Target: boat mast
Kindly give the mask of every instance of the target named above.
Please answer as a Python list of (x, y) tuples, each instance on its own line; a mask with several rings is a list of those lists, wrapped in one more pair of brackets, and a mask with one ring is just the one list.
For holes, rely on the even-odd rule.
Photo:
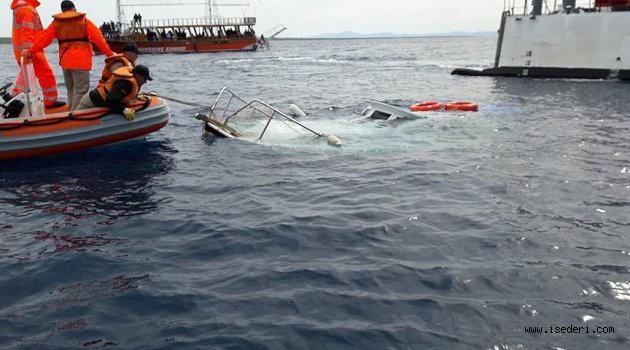
[(204, 16), (207, 18), (211, 19), (212, 17), (212, 11), (213, 1), (211, 0), (206, 0), (205, 11)]
[(117, 0), (116, 5), (117, 3), (116, 12), (116, 18), (118, 23), (121, 23), (121, 19), (122, 15), (121, 16), (122, 11), (121, 0)]

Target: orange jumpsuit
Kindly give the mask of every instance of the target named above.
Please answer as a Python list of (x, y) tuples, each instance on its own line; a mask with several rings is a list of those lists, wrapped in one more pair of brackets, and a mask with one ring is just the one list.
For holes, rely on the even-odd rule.
[[(40, 4), (37, 0), (13, 0), (11, 7), (13, 11), (13, 23), (12, 36), (14, 55), (19, 67), (21, 64), (20, 60), (22, 55), (22, 50), (31, 48), (36, 38), (43, 30), (42, 24), (36, 9)], [(39, 52), (33, 55), (32, 60), (36, 77), (37, 77), (44, 94), (44, 105), (49, 106), (56, 102), (58, 96), (56, 79), (52, 69), (48, 62), (44, 52)], [(24, 88), (22, 73), (21, 68), (12, 91), (15, 94), (20, 93)]]
[[(94, 44), (103, 53), (108, 57), (114, 54), (107, 43), (99, 28), (95, 25), (81, 13), (71, 11), (67, 11), (66, 13), (53, 15), (54, 20), (42, 33), (35, 41), (30, 51), (34, 54), (42, 50), (46, 47), (51, 44), (53, 40), (61, 34), (60, 29), (67, 30), (62, 27), (67, 27), (67, 21), (73, 21), (81, 20), (85, 22), (84, 33), (76, 33), (86, 37), (78, 38), (60, 44), (59, 56), (61, 68), (68, 70), (91, 70), (93, 53), (91, 44)], [(69, 17), (73, 16), (69, 20), (63, 19), (62, 16)], [(74, 32), (75, 28), (70, 29)], [(73, 32), (70, 36), (74, 35)]]

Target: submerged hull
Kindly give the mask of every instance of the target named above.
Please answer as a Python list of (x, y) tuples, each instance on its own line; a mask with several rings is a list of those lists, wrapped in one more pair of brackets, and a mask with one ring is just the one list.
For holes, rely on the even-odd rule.
[(390, 120), (399, 118), (410, 119), (425, 119), (426, 117), (421, 114), (414, 113), (406, 109), (401, 108), (394, 106), (388, 104), (377, 100), (370, 99), (368, 100), (369, 106), (363, 111), (362, 116), (368, 118), (373, 119), (377, 119)]
[(135, 121), (127, 121), (122, 115), (109, 113), (106, 108), (96, 108), (79, 111), (73, 113), (63, 112), (51, 114), (41, 117), (10, 119), (0, 119), (0, 160), (10, 160), (43, 156), (77, 151), (136, 138), (156, 131), (167, 125), (170, 115), (170, 108), (161, 99), (153, 98), (146, 108), (141, 101), (131, 106), (137, 110)]

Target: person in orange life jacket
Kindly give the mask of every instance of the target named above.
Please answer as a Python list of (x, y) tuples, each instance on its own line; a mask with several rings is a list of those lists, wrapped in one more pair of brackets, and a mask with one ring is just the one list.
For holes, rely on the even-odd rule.
[[(38, 13), (36, 8), (41, 4), (36, 0), (13, 0), (11, 6), (13, 13), (13, 18), (12, 39), (14, 55), (20, 70), (14, 85), (13, 95), (16, 95), (24, 90), (24, 85), (21, 67), (22, 52), (31, 48), (36, 37), (44, 30)], [(31, 57), (31, 61), (33, 65), (34, 71), (44, 95), (44, 103), (46, 107), (60, 107), (66, 103), (56, 101), (58, 97), (57, 82), (52, 69), (43, 51)]]
[(54, 20), (49, 26), (35, 41), (28, 53), (35, 54), (41, 51), (50, 44), (56, 37), (59, 43), (59, 52), (60, 64), (63, 70), (65, 84), (68, 91), (68, 101), (70, 105), (70, 110), (76, 110), (83, 95), (88, 92), (90, 79), (89, 74), (92, 67), (92, 43), (108, 57), (114, 54), (108, 45), (98, 27), (85, 17), (84, 13), (77, 12), (72, 1), (64, 0), (61, 4), (61, 13), (53, 15)]
[(135, 67), (135, 63), (139, 55), (139, 51), (137, 47), (133, 44), (128, 44), (124, 46), (122, 54), (116, 54), (105, 59), (105, 65), (103, 69), (102, 74), (97, 87), (104, 85), (111, 77), (114, 71), (120, 68), (125, 66), (130, 67)]
[(123, 67), (116, 70), (106, 84), (91, 91), (82, 98), (78, 109), (86, 109), (96, 107), (106, 107), (110, 108), (112, 112), (124, 115), (126, 119), (131, 121), (135, 119), (135, 110), (127, 107), (127, 103), (137, 98), (140, 89), (145, 82), (153, 80), (150, 74), (149, 68), (143, 65), (138, 65), (134, 68), (128, 67)]

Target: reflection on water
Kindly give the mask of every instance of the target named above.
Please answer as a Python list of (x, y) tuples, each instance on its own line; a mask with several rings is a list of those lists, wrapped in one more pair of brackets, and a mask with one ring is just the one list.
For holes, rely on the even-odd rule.
[[(18, 261), (28, 260), (31, 256), (40, 257), (44, 254), (94, 249), (116, 243), (120, 240), (108, 237), (109, 232), (99, 233), (97, 228), (110, 226), (120, 219), (154, 212), (165, 199), (154, 192), (154, 187), (159, 177), (165, 175), (174, 167), (173, 150), (168, 142), (133, 141), (73, 154), (2, 163), (2, 177), (0, 181), (0, 223), (6, 233), (14, 237), (12, 244), (5, 240), (0, 247), (8, 252), (8, 256)], [(34, 248), (23, 233), (39, 242)]]
[(2, 163), (3, 177), (0, 181), (0, 201), (11, 205), (14, 209), (21, 208), (25, 211), (36, 209), (44, 212), (61, 214), (71, 220), (97, 215), (102, 216), (107, 224), (121, 217), (147, 213), (156, 208), (159, 202), (153, 199), (153, 182), (155, 178), (168, 172), (173, 167), (172, 150), (167, 143), (132, 142), (73, 154)]
[(622, 282), (611, 282), (613, 281), (609, 282), (609, 287), (610, 287), (615, 298), (620, 300), (629, 301), (630, 301), (630, 282), (626, 281)]

